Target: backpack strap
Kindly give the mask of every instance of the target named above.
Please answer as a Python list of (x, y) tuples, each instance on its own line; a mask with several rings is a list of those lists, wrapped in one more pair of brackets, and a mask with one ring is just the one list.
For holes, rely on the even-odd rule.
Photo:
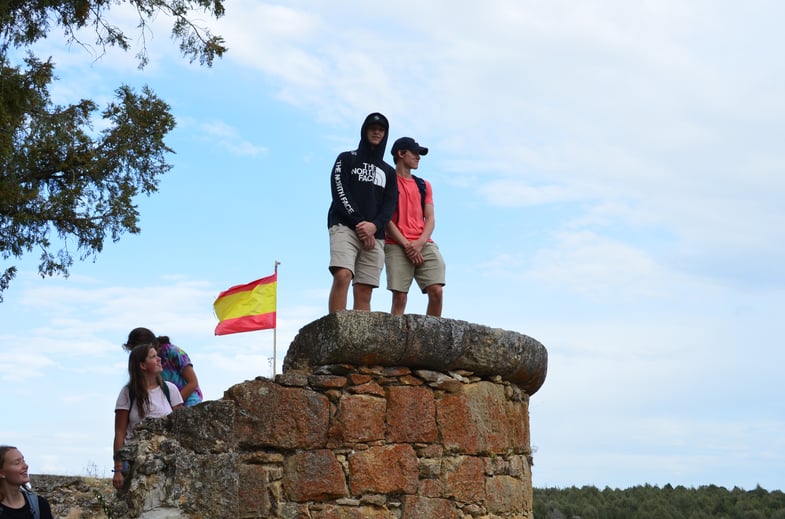
[(171, 408), (172, 405), (171, 402), (170, 392), (168, 384), (164, 381), (161, 386), (167, 400)]
[[(172, 406), (169, 387), (167, 383), (164, 381), (161, 386), (163, 392), (166, 398), (169, 403), (170, 407)], [(136, 396), (134, 390), (128, 385), (129, 393), (129, 414), (131, 409), (133, 409), (133, 404)]]
[(417, 186), (420, 193), (421, 199), (421, 204), (424, 217), (425, 209), (426, 189), (426, 185), (425, 180), (412, 174), (412, 178), (413, 178)]
[(40, 509), (39, 504), (38, 495), (30, 491), (22, 490), (22, 492), (25, 497), (34, 519), (40, 519)]

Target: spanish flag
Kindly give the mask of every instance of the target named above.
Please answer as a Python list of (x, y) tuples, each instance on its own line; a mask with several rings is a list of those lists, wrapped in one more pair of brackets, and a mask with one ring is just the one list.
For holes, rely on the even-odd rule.
[(215, 329), (215, 335), (223, 335), (242, 332), (276, 328), (277, 268), (276, 273), (246, 284), (234, 286), (220, 293), (214, 303), (214, 309), (219, 322)]

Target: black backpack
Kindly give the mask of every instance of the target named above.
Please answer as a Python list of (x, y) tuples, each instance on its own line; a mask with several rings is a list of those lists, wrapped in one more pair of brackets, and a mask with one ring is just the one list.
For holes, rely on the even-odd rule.
[(412, 174), (412, 178), (413, 178), (417, 186), (420, 193), (421, 199), (421, 203), (423, 214), (424, 218), (425, 207), (426, 191), (426, 187), (425, 180)]

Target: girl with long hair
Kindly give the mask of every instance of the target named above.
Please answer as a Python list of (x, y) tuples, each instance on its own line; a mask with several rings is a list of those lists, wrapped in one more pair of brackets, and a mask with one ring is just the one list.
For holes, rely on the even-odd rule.
[(0, 516), (4, 519), (27, 519), (34, 517), (33, 510), (38, 509), (37, 517), (41, 519), (53, 519), (50, 505), (43, 496), (36, 495), (23, 488), (29, 484), (30, 480), (28, 471), (29, 467), (20, 451), (15, 447), (7, 445), (0, 445)]
[(183, 405), (183, 401), (177, 386), (161, 378), (162, 367), (161, 360), (153, 343), (136, 345), (130, 351), (128, 363), (129, 382), (122, 388), (116, 402), (115, 411), (115, 429), (113, 445), (114, 458), (113, 485), (118, 491), (123, 485), (127, 468), (117, 454), (126, 440), (130, 439), (136, 425), (146, 418), (162, 418)]

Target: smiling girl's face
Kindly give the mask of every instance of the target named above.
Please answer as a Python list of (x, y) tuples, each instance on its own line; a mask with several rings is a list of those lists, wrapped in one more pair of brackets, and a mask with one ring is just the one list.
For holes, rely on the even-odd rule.
[(18, 449), (13, 448), (6, 451), (0, 463), (0, 474), (6, 481), (10, 485), (14, 485), (18, 486), (23, 485), (29, 482), (28, 467), (23, 455)]
[(161, 359), (157, 352), (156, 348), (151, 348), (148, 352), (145, 361), (141, 365), (142, 371), (147, 372), (154, 374), (162, 373), (162, 366)]

